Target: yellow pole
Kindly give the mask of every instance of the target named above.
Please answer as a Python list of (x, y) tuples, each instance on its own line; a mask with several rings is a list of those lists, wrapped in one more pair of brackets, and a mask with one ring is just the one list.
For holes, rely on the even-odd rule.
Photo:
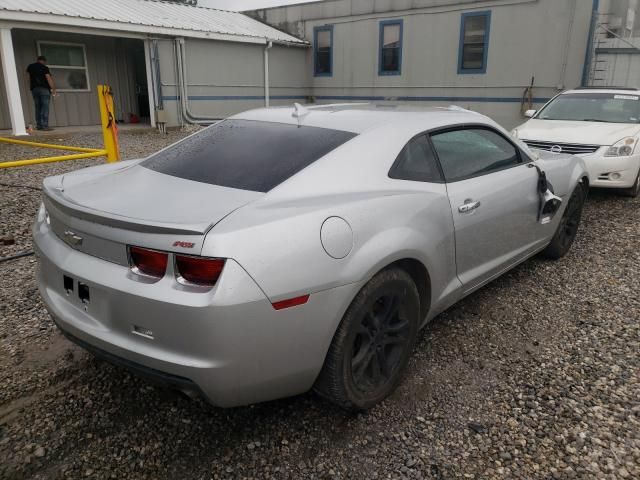
[(0, 142), (37, 147), (54, 149), (70, 151), (76, 151), (89, 153), (97, 151), (101, 149), (79, 147), (62, 145), (54, 144), (49, 144), (19, 140), (11, 138), (6, 138), (0, 137)]
[(4, 162), (0, 162), (0, 169), (5, 168), (37, 164), (49, 163), (87, 158), (98, 157), (107, 155), (107, 150), (99, 150), (88, 153), (83, 153), (63, 156), (39, 158), (27, 160), (23, 160)]
[(120, 160), (120, 155), (117, 134), (117, 129), (113, 99), (111, 88), (106, 85), (99, 85), (97, 86), (104, 142), (105, 149), (107, 152), (107, 162), (112, 163)]

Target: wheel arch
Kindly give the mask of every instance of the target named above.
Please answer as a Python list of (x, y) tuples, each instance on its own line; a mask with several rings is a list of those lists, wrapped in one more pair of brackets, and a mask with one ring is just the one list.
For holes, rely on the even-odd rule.
[(580, 178), (579, 183), (581, 184), (584, 191), (585, 195), (589, 193), (588, 192), (590, 187), (589, 179), (587, 175), (584, 175)]
[(422, 323), (427, 316), (431, 307), (431, 278), (426, 266), (420, 261), (414, 258), (404, 258), (395, 261), (386, 267), (385, 268), (399, 267), (410, 275), (416, 286), (420, 297), (420, 317)]

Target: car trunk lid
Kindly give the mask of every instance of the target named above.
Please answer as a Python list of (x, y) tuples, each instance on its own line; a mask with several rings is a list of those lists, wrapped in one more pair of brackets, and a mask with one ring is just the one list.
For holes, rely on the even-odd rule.
[(263, 196), (263, 193), (217, 186), (179, 178), (152, 171), (139, 165), (105, 172), (80, 172), (44, 180), (45, 204), (50, 215), (52, 230), (64, 241), (74, 248), (95, 256), (120, 263), (127, 263), (126, 245), (135, 245), (161, 250), (199, 254), (206, 234), (210, 228), (237, 209)]

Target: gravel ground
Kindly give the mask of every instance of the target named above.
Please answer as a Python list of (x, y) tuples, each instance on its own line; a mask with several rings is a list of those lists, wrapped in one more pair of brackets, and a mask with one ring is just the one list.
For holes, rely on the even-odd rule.
[[(422, 332), (404, 382), (393, 396), (367, 414), (349, 415), (311, 394), (244, 408), (222, 410), (157, 389), (119, 369), (98, 361), (66, 341), (55, 329), (39, 299), (34, 281), (34, 257), (0, 263), (0, 479), (114, 478), (151, 479), (296, 478), (417, 478), (640, 479), (640, 298), (640, 202), (597, 191), (590, 194), (578, 238), (569, 256), (555, 263), (536, 257), (442, 314)], [(0, 237), (12, 235), (17, 244), (0, 248), (0, 257), (31, 249), (29, 229), (39, 203), (39, 191), (0, 185)], [(99, 163), (91, 160), (0, 171), (0, 183), (38, 186), (44, 176)], [(133, 158), (154, 151), (185, 134), (175, 131), (165, 138), (156, 133), (122, 134), (124, 157)], [(98, 134), (65, 137), (64, 142), (90, 146), (99, 141)], [(26, 156), (22, 149), (0, 145), (0, 161)]]

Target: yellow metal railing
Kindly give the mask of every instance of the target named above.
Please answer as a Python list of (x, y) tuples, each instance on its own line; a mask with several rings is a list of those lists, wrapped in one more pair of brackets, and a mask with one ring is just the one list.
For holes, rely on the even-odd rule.
[(106, 156), (109, 163), (115, 162), (120, 160), (117, 125), (115, 120), (114, 109), (113, 95), (110, 87), (105, 85), (98, 85), (98, 98), (99, 102), (104, 143), (104, 148), (100, 149), (32, 142), (10, 138), (6, 138), (0, 137), (0, 142), (39, 148), (45, 148), (69, 151), (81, 152), (81, 153), (57, 156), (37, 158), (5, 162), (0, 162), (0, 169), (5, 168), (64, 161)]

